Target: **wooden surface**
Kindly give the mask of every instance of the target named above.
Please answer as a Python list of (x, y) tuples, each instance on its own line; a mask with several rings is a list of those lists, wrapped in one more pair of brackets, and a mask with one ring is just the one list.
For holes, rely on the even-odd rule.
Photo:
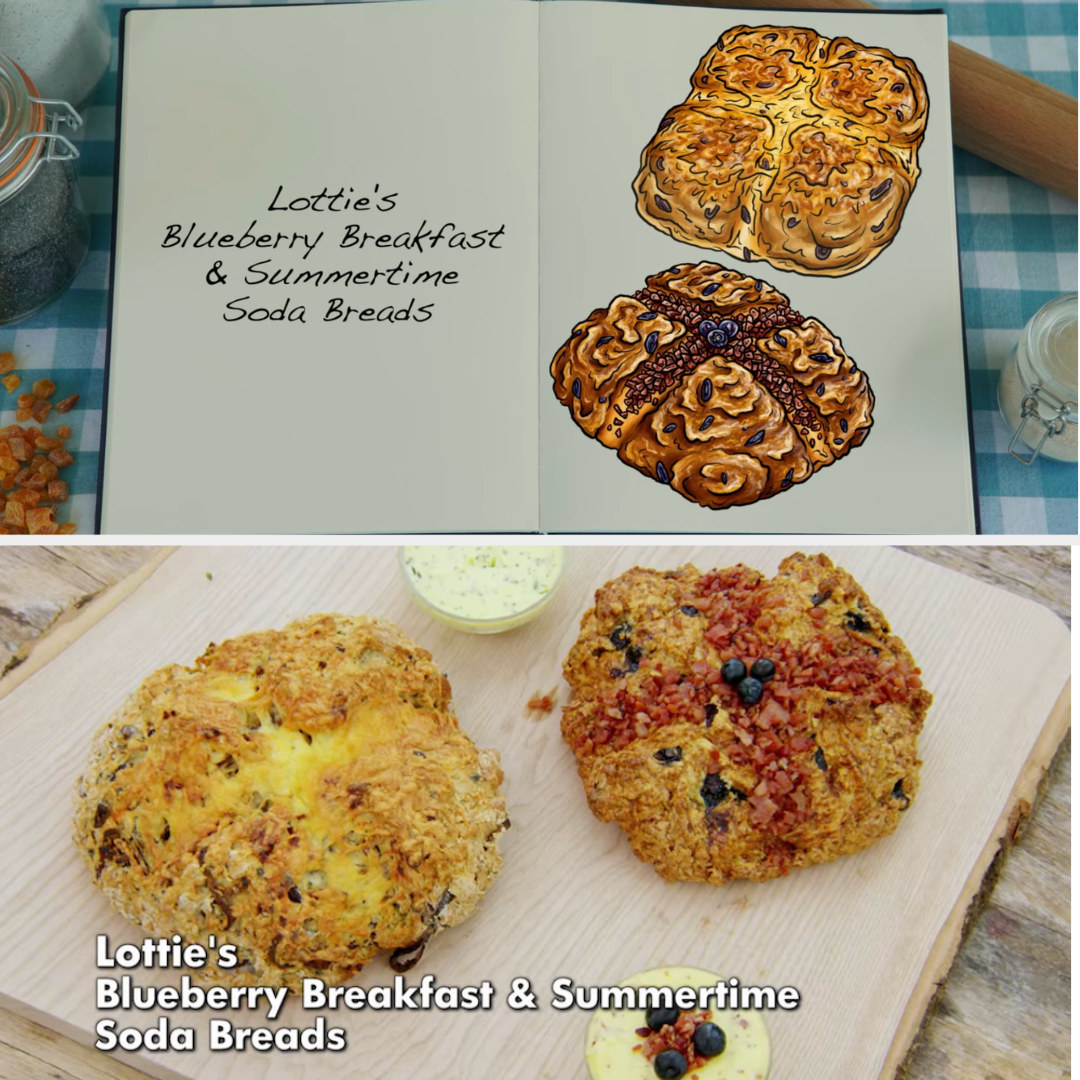
[[(1077, 197), (1077, 99), (951, 41), (949, 49), (953, 143), (1074, 201)], [(872, 10), (877, 6), (864, 0), (705, 0), (722, 7), (777, 9)], [(672, 0), (681, 3), (699, 4), (703, 0)]]
[(159, 549), (150, 547), (110, 548), (89, 547), (55, 548), (25, 546), (4, 549), (0, 569), (0, 675), (23, 662), (30, 646), (59, 621), (69, 617), (106, 589), (156, 555)]
[[(1068, 1074), (1069, 836), (1069, 757), (1067, 746), (1061, 753), (1046, 798), (1008, 859), (998, 884), (945, 983), (938, 1010), (904, 1074), (912, 1080), (962, 1080), (998, 1076), (1019, 1080), (1058, 1080)], [(138, 1075), (106, 1057), (0, 1011), (0, 1077), (123, 1078)], [(1058, 610), (1068, 611), (1068, 549), (925, 549), (928, 557), (1003, 582), (1015, 593), (1050, 597)], [(60, 560), (79, 568), (83, 552), (92, 552), (96, 568), (88, 587), (95, 592), (108, 577), (109, 549), (60, 548)], [(152, 551), (118, 552), (113, 568), (115, 580)], [(0, 552), (0, 582), (9, 582), (8, 552)], [(38, 552), (46, 568), (56, 555)], [(10, 674), (0, 685), (0, 695), (12, 678)], [(31, 609), (36, 601), (27, 595), (24, 602)]]

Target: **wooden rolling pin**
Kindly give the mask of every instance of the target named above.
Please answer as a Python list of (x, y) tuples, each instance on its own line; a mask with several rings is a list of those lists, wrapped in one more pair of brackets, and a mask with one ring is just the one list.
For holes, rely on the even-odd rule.
[[(1077, 198), (1077, 148), (1078, 107), (1076, 99), (950, 41), (951, 103), (954, 144), (1073, 200)], [(670, 0), (675, 3), (745, 8), (843, 10), (878, 10), (874, 4), (860, 0)]]

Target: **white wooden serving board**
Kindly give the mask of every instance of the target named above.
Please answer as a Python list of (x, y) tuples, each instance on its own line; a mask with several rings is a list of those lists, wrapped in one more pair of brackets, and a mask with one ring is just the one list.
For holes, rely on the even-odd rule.
[[(526, 714), (529, 696), (557, 685), (562, 701), (561, 663), (595, 588), (629, 566), (727, 565), (740, 560), (772, 574), (786, 548), (570, 548), (563, 588), (538, 622), (508, 634), (483, 639), (444, 629), (411, 605), (399, 580), (393, 548), (186, 548), (171, 554), (141, 587), (0, 702), (0, 842), (5, 868), (0, 877), (0, 992), (8, 1006), (89, 1043), (96, 1023), (94, 938), (104, 931), (113, 943), (143, 939), (94, 889), (69, 838), (70, 795), (93, 732), (148, 672), (171, 661), (190, 662), (209, 642), (320, 610), (375, 614), (394, 620), (427, 648), (450, 677), (461, 723), (479, 744), (501, 751), (513, 828), (503, 838), (504, 871), (469, 922), (434, 937), (411, 982), (431, 971), (443, 985), (496, 984), (496, 1006), (489, 1012), (334, 1012), (327, 1021), (348, 1031), (348, 1049), (340, 1053), (208, 1052), (208, 1012), (169, 1015), (198, 1031), (195, 1053), (141, 1054), (131, 1062), (157, 1075), (230, 1080), (371, 1080), (582, 1079), (586, 1012), (550, 1008), (552, 979), (568, 975), (581, 985), (613, 985), (635, 971), (664, 964), (689, 964), (759, 985), (795, 985), (803, 995), (799, 1010), (768, 1015), (774, 1050), (773, 1080), (869, 1080), (891, 1077), (916, 1031), (935, 983), (947, 970), (965, 912), (1014, 807), (1030, 794), (1068, 723), (1069, 638), (1065, 627), (1046, 609), (899, 552), (881, 548), (838, 548), (830, 554), (859, 578), (913, 652), (935, 697), (920, 746), (924, 764), (921, 792), (895, 834), (863, 853), (764, 884), (667, 884), (633, 856), (617, 827), (596, 822), (588, 811), (570, 752), (560, 741), (558, 714)], [(515, 1013), (504, 1005), (511, 979), (529, 977), (541, 1007)], [(363, 986), (390, 984), (393, 974), (380, 958), (357, 978)], [(292, 1003), (275, 1025), (307, 1026), (315, 1020)], [(266, 1024), (261, 1012), (231, 1017), (243, 1027)], [(137, 983), (169, 982), (137, 970)], [(159, 1012), (128, 1021), (146, 1028)]]

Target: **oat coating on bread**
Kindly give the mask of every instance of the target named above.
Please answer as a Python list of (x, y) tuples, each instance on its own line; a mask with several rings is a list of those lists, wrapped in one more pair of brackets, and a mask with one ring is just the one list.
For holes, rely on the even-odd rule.
[[(563, 713), (562, 733), (576, 757), (590, 808), (600, 821), (615, 821), (626, 832), (635, 853), (667, 879), (720, 883), (737, 878), (763, 880), (862, 849), (893, 831), (917, 792), (919, 767), (916, 742), (931, 700), (910, 653), (854, 579), (824, 556), (786, 557), (773, 579), (743, 565), (702, 573), (691, 564), (670, 572), (635, 568), (600, 588), (563, 667), (574, 697)], [(724, 679), (724, 664), (729, 661), (771, 660), (775, 671), (760, 678), (760, 699), (748, 702), (758, 690)]]
[(478, 750), (457, 724), (449, 684), (426, 652), (390, 623), (375, 619), (315, 614), (277, 630), (246, 634), (207, 648), (192, 667), (170, 666), (151, 674), (96, 736), (90, 762), (77, 786), (75, 840), (98, 885), (119, 911), (153, 935), (182, 934), (186, 940), (205, 942), (210, 934), (236, 945), (241, 963), (233, 970), (215, 969), (212, 978), (221, 984), (298, 986), (307, 975), (343, 982), (383, 949), (416, 955), (434, 930), (464, 921), (500, 870), (496, 838), (509, 824), (499, 786), (503, 778), (495, 751)]

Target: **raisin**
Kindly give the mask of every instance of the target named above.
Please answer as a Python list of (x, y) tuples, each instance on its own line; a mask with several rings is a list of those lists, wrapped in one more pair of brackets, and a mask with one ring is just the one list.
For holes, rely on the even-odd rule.
[(653, 755), (655, 760), (665, 765), (673, 764), (682, 760), (682, 749), (679, 745), (675, 747), (662, 748)]
[(706, 775), (705, 779), (700, 789), (700, 793), (707, 809), (711, 809), (728, 798), (731, 791), (728, 786), (718, 774), (711, 773)]
[(850, 629), (855, 631), (864, 632), (871, 630), (873, 625), (862, 615), (856, 612), (848, 611), (845, 616), (845, 625)]
[(610, 635), (610, 642), (618, 649), (625, 649), (630, 645), (632, 628), (630, 624), (626, 622), (621, 622), (615, 626)]

